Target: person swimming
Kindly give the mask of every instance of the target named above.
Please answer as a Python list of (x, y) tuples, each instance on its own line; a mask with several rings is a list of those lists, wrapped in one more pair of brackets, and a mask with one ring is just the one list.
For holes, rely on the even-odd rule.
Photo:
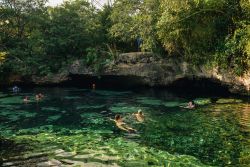
[(25, 96), (25, 98), (23, 100), (24, 104), (25, 103), (31, 102), (30, 101), (28, 96)]
[(187, 106), (184, 108), (193, 109), (196, 107), (194, 101), (193, 100), (189, 102), (188, 102)]
[(94, 82), (92, 85), (92, 89), (95, 90), (96, 88), (96, 84)]
[(20, 91), (20, 88), (15, 85), (12, 89), (13, 93), (16, 93)]
[(132, 116), (133, 114), (136, 118), (138, 122), (143, 122), (144, 120), (144, 114), (143, 114), (141, 109), (139, 109), (137, 113), (133, 113)]
[(189, 101), (186, 106), (181, 106), (183, 105), (180, 106), (181, 108), (192, 109), (196, 108), (196, 106), (193, 100), (191, 101)]
[(38, 101), (42, 100), (43, 97), (44, 99), (44, 95), (41, 93), (37, 94), (35, 96), (36, 101)]
[(115, 114), (115, 119), (113, 119), (115, 120), (111, 119), (112, 120), (115, 122), (117, 127), (122, 130), (129, 132), (134, 132), (138, 131), (130, 127), (124, 122), (123, 121), (121, 115), (117, 114), (116, 116)]

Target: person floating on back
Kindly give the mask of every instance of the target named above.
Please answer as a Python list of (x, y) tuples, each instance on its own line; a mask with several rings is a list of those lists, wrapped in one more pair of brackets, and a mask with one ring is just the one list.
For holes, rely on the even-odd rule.
[(143, 114), (141, 109), (139, 109), (137, 113), (133, 113), (133, 114), (136, 118), (138, 122), (143, 122), (144, 120), (144, 114)]
[(130, 133), (131, 132), (136, 132), (136, 130), (130, 127), (124, 122), (123, 121), (121, 115), (117, 114), (119, 115), (115, 115), (115, 119), (113, 119), (115, 120), (111, 119), (112, 120), (115, 122), (117, 127), (122, 130), (126, 131)]
[(29, 102), (30, 102), (29, 98), (30, 97), (26, 96), (25, 97), (23, 100), (23, 102), (27, 104)]

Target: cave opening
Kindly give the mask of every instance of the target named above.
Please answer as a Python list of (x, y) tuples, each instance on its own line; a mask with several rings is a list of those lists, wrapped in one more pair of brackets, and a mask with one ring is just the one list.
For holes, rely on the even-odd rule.
[(85, 88), (92, 88), (92, 84), (95, 84), (97, 89), (128, 89), (143, 88), (147, 86), (144, 83), (143, 78), (132, 76), (118, 76), (110, 75), (100, 76), (80, 75), (71, 75), (70, 78), (72, 78), (68, 81), (64, 83), (64, 85), (80, 87)]
[(209, 95), (217, 95), (224, 96), (233, 95), (229, 91), (228, 86), (224, 85), (219, 81), (206, 78), (182, 78), (175, 81), (168, 85), (161, 85), (161, 84), (153, 86), (148, 85), (143, 78), (135, 76), (118, 76), (110, 75), (98, 77), (99, 76), (81, 75), (70, 75), (71, 80), (65, 83), (64, 85), (80, 87), (85, 88), (91, 88), (93, 83), (95, 84), (97, 89), (126, 89), (137, 90), (150, 89), (152, 88), (156, 90), (164, 90), (175, 93), (180, 94), (187, 94), (204, 96)]
[(218, 80), (206, 78), (181, 78), (168, 85), (167, 88), (175, 92), (179, 93), (197, 95), (213, 95), (228, 96), (233, 94), (231, 93), (230, 92), (228, 86), (222, 83)]

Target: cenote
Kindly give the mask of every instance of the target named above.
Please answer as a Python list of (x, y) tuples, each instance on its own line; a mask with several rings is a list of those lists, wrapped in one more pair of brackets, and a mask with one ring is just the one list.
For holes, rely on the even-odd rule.
[[(247, 166), (250, 162), (250, 105), (247, 98), (237, 97), (228, 95), (223, 97), (212, 95), (184, 95), (180, 93), (172, 93), (167, 90), (147, 89), (140, 90), (136, 89), (117, 90), (101, 89), (92, 90), (75, 87), (48, 87), (44, 88), (38, 88), (22, 89), (21, 93), (14, 94), (6, 89), (0, 92), (0, 113), (1, 157), (3, 166), (41, 166), (47, 163), (59, 163), (63, 166), (129, 166), (133, 167), (146, 166)], [(135, 133), (128, 133), (117, 128), (112, 120), (116, 114), (121, 114), (127, 124), (138, 131)], [(140, 108), (145, 115), (145, 121), (140, 123), (131, 115)], [(181, 105), (185, 105), (192, 98), (198, 106), (192, 110), (180, 108)], [(40, 92), (46, 96), (42, 101), (36, 102), (34, 95)], [(27, 104), (23, 103), (23, 98), (28, 95), (31, 101)]]

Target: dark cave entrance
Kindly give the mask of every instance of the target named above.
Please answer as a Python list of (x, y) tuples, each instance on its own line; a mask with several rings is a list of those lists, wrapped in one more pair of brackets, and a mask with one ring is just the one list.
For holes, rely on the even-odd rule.
[(152, 87), (147, 84), (143, 78), (134, 76), (121, 76), (107, 75), (99, 77), (98, 76), (82, 75), (70, 75), (71, 80), (63, 84), (63, 85), (80, 87), (85, 88), (92, 88), (92, 84), (94, 83), (97, 89), (129, 89), (133, 90), (142, 89), (140, 90), (152, 88), (156, 90), (164, 90), (174, 92), (180, 94), (202, 95), (206, 96), (207, 95), (214, 95), (227, 96), (231, 94), (228, 89), (228, 86), (222, 84), (219, 80), (215, 80), (206, 78), (183, 78), (179, 79), (168, 85), (157, 85)]
[(175, 92), (180, 93), (196, 95), (214, 95), (227, 96), (233, 94), (231, 93), (230, 92), (228, 86), (222, 83), (218, 80), (206, 78), (198, 78), (194, 77), (196, 78), (182, 78), (175, 81), (166, 87), (169, 89)]

